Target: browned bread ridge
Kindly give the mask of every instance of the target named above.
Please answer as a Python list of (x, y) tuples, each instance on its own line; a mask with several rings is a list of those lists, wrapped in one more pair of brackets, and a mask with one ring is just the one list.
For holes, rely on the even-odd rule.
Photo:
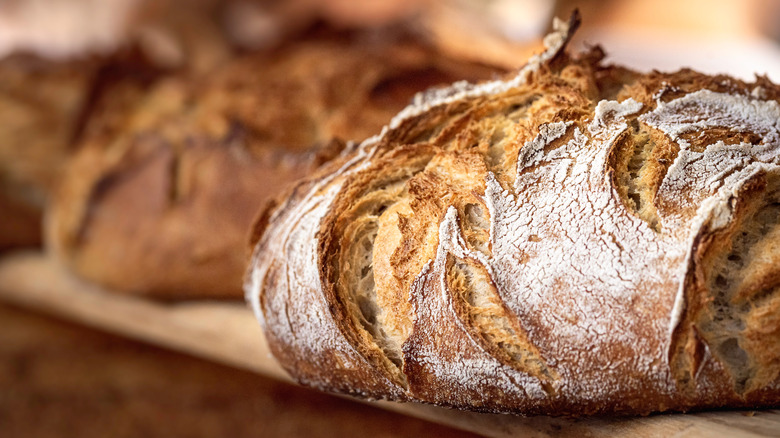
[(306, 385), (371, 398), (422, 402), (480, 411), (559, 415), (631, 414), (725, 407), (773, 407), (780, 403), (780, 88), (762, 77), (750, 84), (725, 76), (709, 76), (692, 71), (641, 74), (601, 63), (603, 55), (598, 47), (574, 56), (563, 51), (574, 21), (547, 37), (548, 50), (530, 61), (514, 78), (475, 85), (459, 83), (446, 90), (428, 92), (399, 114), (383, 132), (296, 185), (286, 198), (260, 216), (244, 291), (261, 321), (272, 352), (292, 377)]
[(129, 111), (103, 110), (88, 122), (83, 146), (69, 167), (47, 221), (48, 243), (56, 255), (78, 275), (112, 289), (163, 298), (240, 298), (247, 234), (259, 206), (279, 192), (286, 184), (311, 172), (340, 151), (345, 140), (362, 140), (377, 130), (394, 114), (408, 104), (418, 90), (462, 78), (491, 78), (495, 69), (442, 57), (419, 42), (402, 38), (385, 42), (363, 42), (355, 36), (335, 34), (292, 42), (276, 51), (251, 54), (239, 58), (203, 77), (170, 77), (160, 82)]

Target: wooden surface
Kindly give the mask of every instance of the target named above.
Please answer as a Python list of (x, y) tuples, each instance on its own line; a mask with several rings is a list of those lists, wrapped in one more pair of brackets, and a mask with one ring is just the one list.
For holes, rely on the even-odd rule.
[(388, 438), (424, 437), (477, 438), (477, 435), (387, 411), (368, 404), (329, 395), (266, 377), (256, 373), (91, 328), (39, 312), (0, 302), (0, 437), (5, 438), (165, 438), (176, 437), (199, 438), (332, 438), (355, 437)]
[[(195, 302), (168, 304), (110, 293), (75, 279), (53, 261), (37, 253), (9, 255), (0, 260), (0, 299), (18, 305), (57, 315), (118, 334), (261, 373), (274, 379), (290, 381), (286, 375), (269, 355), (258, 325), (250, 311), (240, 303)], [(422, 405), (382, 402), (375, 405), (397, 412), (489, 436), (503, 437), (514, 436), (545, 437), (554, 436), (601, 437), (737, 437), (780, 436), (780, 413), (776, 410), (707, 412), (691, 414), (658, 415), (640, 418), (573, 419), (480, 414), (456, 411)]]

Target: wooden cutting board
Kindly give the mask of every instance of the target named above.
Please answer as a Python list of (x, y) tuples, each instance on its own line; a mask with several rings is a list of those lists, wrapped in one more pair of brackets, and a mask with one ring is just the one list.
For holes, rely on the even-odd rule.
[[(0, 299), (12, 303), (56, 315), (126, 336), (261, 373), (272, 378), (289, 381), (288, 377), (270, 355), (258, 324), (251, 312), (240, 302), (197, 302), (163, 303), (141, 298), (116, 294), (85, 283), (74, 278), (54, 261), (39, 252), (10, 254), (0, 260)], [(539, 416), (527, 417), (470, 413), (411, 403), (378, 402), (380, 407), (408, 415), (494, 437), (524, 436), (529, 437), (573, 436), (580, 438), (589, 437), (780, 437), (780, 410), (706, 412), (691, 414), (673, 414), (634, 418), (569, 419)]]

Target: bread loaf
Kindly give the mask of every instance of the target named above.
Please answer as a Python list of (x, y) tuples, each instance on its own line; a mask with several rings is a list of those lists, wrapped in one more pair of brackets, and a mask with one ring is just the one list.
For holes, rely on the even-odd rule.
[(427, 92), (393, 119), (386, 129), (300, 183), (258, 219), (245, 289), (276, 359), (299, 382), (322, 389), (372, 398), (422, 402), (480, 411), (559, 415), (631, 414), (725, 407), (777, 407), (780, 400), (780, 88), (761, 76), (753, 83), (690, 71), (642, 74), (602, 63), (603, 53), (598, 47), (572, 56), (563, 50), (577, 22), (576, 17), (546, 38), (547, 51), (531, 60), (515, 77), (474, 85), (456, 82), (451, 88)]
[(245, 248), (248, 231), (259, 206), (279, 192), (286, 184), (311, 172), (340, 151), (345, 140), (363, 140), (408, 103), (418, 90), (464, 77), (474, 79), (491, 77), (493, 68), (444, 58), (417, 40), (396, 39), (385, 42), (364, 42), (355, 36), (324, 32), (286, 45), (282, 50), (243, 55), (204, 77), (173, 76), (156, 84), (130, 111), (103, 110), (88, 122), (83, 147), (70, 165), (47, 222), (48, 243), (60, 260), (82, 277), (115, 290), (164, 298), (241, 298), (241, 280), (246, 261)]
[(230, 50), (226, 38), (218, 33), (213, 1), (198, 2), (171, 0), (150, 2), (120, 1), (110, 4), (78, 0), (46, 8), (33, 2), (15, 2), (14, 7), (0, 8), (4, 34), (0, 52), (0, 199), (0, 250), (40, 245), (42, 241), (42, 215), (50, 194), (58, 185), (65, 163), (78, 148), (85, 122), (97, 114), (103, 119), (111, 119), (100, 113), (108, 111), (115, 117), (121, 107), (132, 101), (162, 74), (174, 69), (191, 72), (205, 70), (223, 62)]

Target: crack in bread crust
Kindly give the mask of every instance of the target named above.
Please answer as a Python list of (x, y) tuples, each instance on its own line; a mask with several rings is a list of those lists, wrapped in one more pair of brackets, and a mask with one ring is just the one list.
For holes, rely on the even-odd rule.
[[(695, 269), (691, 270), (691, 291), (694, 295), (686, 316), (686, 323), (694, 329), (697, 335), (695, 340), (687, 339), (683, 332), (681, 340), (701, 345), (698, 350), (706, 349), (709, 357), (696, 357), (690, 352), (678, 353), (678, 360), (696, 363), (699, 369), (707, 359), (718, 361), (727, 371), (735, 392), (739, 394), (747, 394), (769, 386), (780, 375), (780, 361), (776, 353), (780, 347), (773, 335), (778, 331), (776, 320), (779, 309), (780, 271), (777, 261), (780, 237), (780, 168), (776, 166), (756, 173), (744, 182), (737, 193), (728, 200), (725, 214), (730, 216), (729, 223), (717, 228), (708, 226), (701, 231), (700, 243), (695, 262)], [(687, 385), (692, 376), (682, 376)]]
[[(321, 262), (325, 267), (323, 287), (327, 300), (332, 303), (331, 309), (338, 321), (345, 325), (342, 331), (363, 356), (385, 372), (400, 387), (406, 387), (406, 378), (400, 370), (402, 364), (400, 346), (393, 340), (395, 333), (383, 322), (388, 317), (382, 305), (388, 301), (378, 293), (374, 277), (375, 242), (380, 226), (380, 218), (385, 211), (397, 203), (403, 194), (406, 181), (421, 171), (432, 157), (423, 147), (399, 148), (344, 184), (340, 198), (334, 202), (332, 211), (338, 211), (339, 215), (329, 215), (324, 218), (324, 227), (331, 231), (322, 238), (320, 245)], [(381, 179), (360, 178), (384, 168), (392, 162), (394, 168)], [(394, 315), (409, 313), (400, 306), (390, 313)]]

